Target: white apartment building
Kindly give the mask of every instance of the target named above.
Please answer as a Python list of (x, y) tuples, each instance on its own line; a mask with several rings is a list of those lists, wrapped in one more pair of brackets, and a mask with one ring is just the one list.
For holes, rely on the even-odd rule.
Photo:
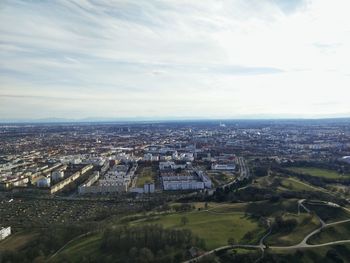
[(211, 167), (212, 170), (235, 170), (235, 165), (233, 164), (212, 164)]
[(11, 227), (1, 227), (0, 230), (0, 240), (3, 240), (7, 237), (11, 235)]

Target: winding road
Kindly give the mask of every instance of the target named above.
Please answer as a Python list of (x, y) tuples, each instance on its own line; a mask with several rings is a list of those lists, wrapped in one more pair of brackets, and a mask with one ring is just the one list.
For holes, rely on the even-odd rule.
[[(305, 248), (314, 248), (327, 246), (339, 244), (350, 243), (350, 239), (346, 240), (341, 240), (320, 244), (308, 244), (307, 241), (314, 235), (318, 233), (325, 228), (339, 224), (350, 222), (350, 219), (343, 220), (330, 223), (326, 223), (316, 214), (315, 214), (320, 222), (321, 226), (313, 231), (307, 235), (305, 237), (301, 242), (295, 245), (289, 246), (271, 246), (267, 247), (264, 243), (265, 239), (271, 234), (272, 230), (271, 222), (269, 220), (268, 223), (269, 227), (269, 231), (261, 238), (258, 245), (237, 244), (233, 245), (228, 245), (220, 247), (210, 251), (208, 251), (201, 255), (196, 257), (182, 263), (192, 263), (197, 262), (203, 258), (217, 252), (235, 248), (251, 248), (260, 249), (262, 252), (262, 256), (254, 262), (259, 262), (264, 256), (264, 251), (268, 248), (272, 249), (285, 250), (291, 250)], [(304, 205), (305, 199), (298, 200), (298, 215), (300, 215), (300, 207), (304, 209), (307, 213), (311, 213), (310, 209), (309, 209)], [(349, 208), (342, 207), (336, 204), (332, 204), (349, 212), (350, 212)], [(320, 202), (321, 205), (325, 205), (329, 206), (331, 203), (324, 202)]]

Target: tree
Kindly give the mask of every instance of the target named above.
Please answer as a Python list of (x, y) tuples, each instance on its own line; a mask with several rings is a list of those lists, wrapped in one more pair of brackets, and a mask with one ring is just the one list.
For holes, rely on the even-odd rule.
[(236, 244), (236, 240), (232, 237), (230, 237), (227, 242), (228, 244), (228, 245), (232, 246)]
[(181, 217), (181, 223), (182, 225), (186, 225), (189, 221), (190, 220), (186, 217), (185, 216)]
[(257, 167), (255, 167), (254, 171), (254, 175), (258, 177), (260, 177), (267, 176), (268, 174), (268, 169), (267, 167), (259, 166)]
[(154, 256), (151, 250), (147, 248), (143, 248), (140, 250), (139, 257), (139, 262), (146, 262), (144, 263), (153, 262), (154, 260)]
[(138, 253), (138, 249), (136, 247), (132, 247), (129, 251), (129, 255), (130, 259), (135, 260), (137, 257)]

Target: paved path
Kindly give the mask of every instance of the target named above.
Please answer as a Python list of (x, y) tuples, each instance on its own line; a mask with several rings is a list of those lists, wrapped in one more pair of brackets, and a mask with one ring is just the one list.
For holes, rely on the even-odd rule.
[(87, 232), (89, 233), (85, 233), (74, 238), (68, 242), (58, 250), (50, 257), (48, 261), (52, 260), (55, 256), (65, 249), (67, 246), (71, 244), (75, 241), (81, 238), (86, 237), (95, 232)]
[[(307, 242), (309, 238), (318, 233), (323, 229), (327, 227), (348, 222), (350, 222), (350, 219), (343, 220), (326, 224), (320, 217), (316, 214), (320, 222), (321, 226), (310, 233), (299, 243), (295, 245), (289, 246), (268, 246), (272, 249), (287, 250), (293, 250), (303, 248), (314, 248), (333, 245), (339, 244), (350, 243), (350, 239), (348, 240), (341, 240), (320, 244), (308, 244)], [(234, 248), (251, 248), (260, 249), (262, 252), (262, 256), (254, 262), (259, 262), (264, 256), (264, 250), (267, 248), (263, 241), (270, 235), (272, 231), (272, 227), (270, 227), (269, 231), (261, 238), (258, 245), (248, 245), (240, 244), (229, 246), (223, 246), (207, 252), (198, 257), (192, 259), (184, 262), (184, 263), (188, 263), (197, 262), (201, 259), (216, 252)], [(302, 207), (306, 212), (311, 213), (311, 212), (303, 203), (307, 200), (302, 199), (298, 201), (298, 215), (300, 215), (300, 207)], [(344, 207), (338, 206), (339, 207), (350, 212), (350, 209)], [(322, 205), (330, 205), (326, 202), (322, 202)], [(270, 226), (270, 220), (269, 223)]]

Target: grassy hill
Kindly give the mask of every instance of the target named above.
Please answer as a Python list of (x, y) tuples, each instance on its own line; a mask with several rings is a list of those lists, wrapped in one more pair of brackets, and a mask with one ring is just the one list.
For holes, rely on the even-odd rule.
[[(180, 213), (176, 213), (152, 217), (131, 222), (131, 224), (160, 224), (165, 227), (182, 228), (187, 228), (192, 230), (192, 232), (205, 240), (208, 249), (213, 249), (222, 246), (227, 245), (227, 240), (232, 237), (237, 241), (241, 241), (248, 232), (255, 232), (255, 237), (250, 242), (256, 244), (265, 231), (264, 227), (260, 227), (256, 219), (253, 219), (246, 215), (242, 212), (220, 213), (212, 211), (194, 211), (196, 212)], [(185, 217), (189, 220), (184, 226), (181, 222), (181, 218)]]
[(271, 246), (273, 245), (284, 246), (288, 246), (297, 244), (303, 240), (306, 235), (310, 233), (314, 230), (318, 228), (320, 225), (319, 221), (316, 216), (307, 214), (300, 214), (299, 216), (293, 215), (286, 215), (282, 218), (287, 219), (296, 219), (298, 223), (296, 227), (293, 231), (285, 233), (281, 232), (275, 233), (271, 235), (266, 239), (266, 243)]
[(338, 240), (345, 240), (350, 239), (350, 222), (346, 223), (344, 223), (328, 227), (324, 229), (319, 233), (310, 238), (309, 243), (312, 244), (319, 244), (326, 243)]
[(321, 177), (329, 179), (339, 179), (350, 178), (350, 176), (349, 174), (343, 175), (334, 170), (324, 169), (312, 167), (291, 167), (287, 169), (293, 172), (301, 173), (309, 175), (316, 177)]

